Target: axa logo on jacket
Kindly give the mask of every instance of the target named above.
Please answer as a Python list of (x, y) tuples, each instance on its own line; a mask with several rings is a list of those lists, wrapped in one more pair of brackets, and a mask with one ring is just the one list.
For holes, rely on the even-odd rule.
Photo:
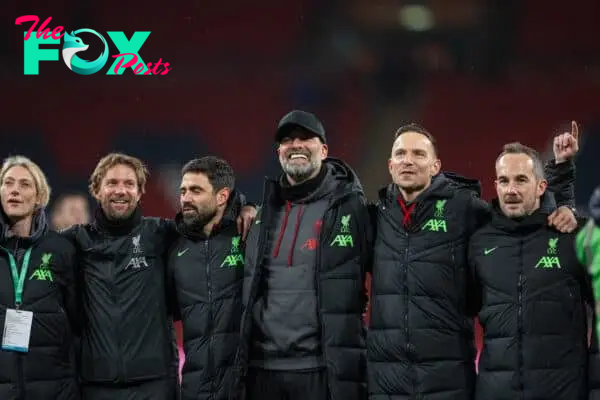
[(40, 265), (33, 271), (29, 278), (29, 281), (33, 279), (38, 280), (53, 281), (53, 276), (52, 271), (50, 266), (50, 262), (52, 258), (52, 253), (44, 253), (42, 256)]
[(125, 270), (134, 269), (139, 269), (143, 267), (149, 267), (149, 265), (144, 254), (142, 247), (140, 243), (141, 239), (141, 234), (139, 234), (132, 238), (133, 251), (133, 255), (129, 262), (125, 268)]
[(541, 257), (534, 268), (540, 268), (551, 269), (555, 268), (559, 269), (561, 268), (560, 257), (556, 254), (558, 254), (557, 245), (558, 247), (558, 237), (552, 238), (548, 241), (547, 255)]
[(440, 231), (447, 232), (447, 224), (445, 216), (445, 207), (447, 200), (437, 200), (435, 207), (434, 217), (427, 220), (423, 226), (421, 230), (426, 230), (434, 232), (438, 232)]
[(332, 247), (354, 247), (354, 242), (352, 234), (350, 228), (351, 216), (352, 215), (348, 214), (341, 217), (340, 224), (339, 232), (334, 238), (330, 245)]
[(231, 268), (242, 267), (244, 264), (244, 258), (240, 248), (240, 236), (236, 236), (232, 238), (230, 251), (220, 266), (222, 268), (227, 267)]

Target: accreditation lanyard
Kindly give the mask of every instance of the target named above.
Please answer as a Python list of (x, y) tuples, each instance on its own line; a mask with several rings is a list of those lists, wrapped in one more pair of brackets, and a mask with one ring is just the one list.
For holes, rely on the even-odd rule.
[(22, 301), (24, 285), (25, 280), (28, 270), (32, 248), (28, 248), (25, 253), (23, 260), (20, 271), (17, 270), (17, 264), (14, 256), (10, 252), (5, 249), (8, 256), (11, 270), (13, 284), (15, 295), (15, 302), (18, 309)]

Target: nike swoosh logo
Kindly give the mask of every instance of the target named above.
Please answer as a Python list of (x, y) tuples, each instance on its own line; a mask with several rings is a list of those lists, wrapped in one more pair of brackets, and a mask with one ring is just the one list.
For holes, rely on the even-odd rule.
[(189, 249), (190, 248), (187, 248), (181, 251), (178, 251), (177, 256), (179, 257), (186, 253)]
[(488, 255), (492, 252), (497, 249), (497, 245), (496, 247), (489, 249), (486, 248), (484, 251), (484, 255)]

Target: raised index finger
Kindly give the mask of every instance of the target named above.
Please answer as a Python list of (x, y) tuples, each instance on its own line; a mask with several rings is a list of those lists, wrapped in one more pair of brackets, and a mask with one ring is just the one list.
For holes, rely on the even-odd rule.
[(576, 121), (572, 121), (571, 134), (575, 139), (575, 140), (579, 140), (578, 139), (579, 134), (578, 125)]

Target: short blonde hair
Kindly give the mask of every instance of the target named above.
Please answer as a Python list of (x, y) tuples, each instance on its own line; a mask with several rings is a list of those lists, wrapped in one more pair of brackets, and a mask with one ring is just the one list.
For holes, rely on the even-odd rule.
[(0, 182), (3, 182), (6, 173), (12, 168), (18, 166), (25, 168), (32, 176), (36, 189), (37, 195), (38, 207), (42, 208), (48, 205), (51, 193), (51, 189), (49, 185), (46, 177), (41, 168), (27, 157), (21, 155), (17, 155), (6, 158), (3, 163), (0, 173)]
[(120, 153), (110, 153), (100, 160), (94, 170), (89, 180), (89, 191), (92, 196), (96, 196), (100, 189), (101, 183), (105, 176), (108, 170), (117, 165), (124, 165), (133, 169), (136, 175), (138, 187), (141, 194), (145, 194), (145, 188), (149, 174), (148, 170), (142, 161), (135, 157)]

